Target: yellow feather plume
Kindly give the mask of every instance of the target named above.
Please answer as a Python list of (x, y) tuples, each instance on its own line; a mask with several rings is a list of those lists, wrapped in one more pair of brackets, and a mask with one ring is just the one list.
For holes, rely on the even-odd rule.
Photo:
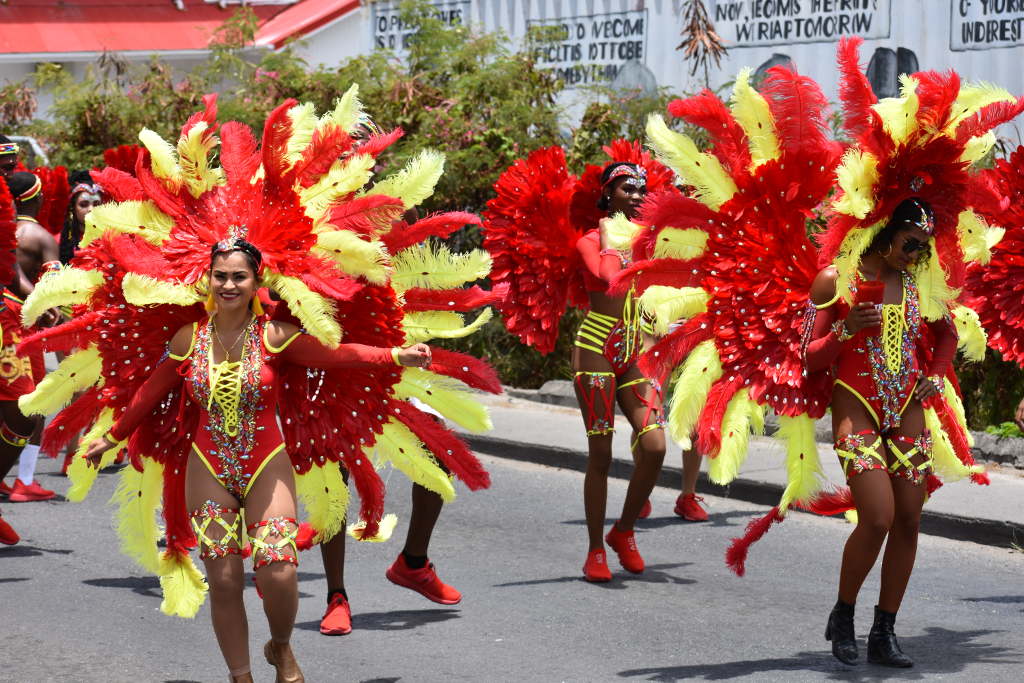
[(707, 293), (702, 288), (687, 287), (681, 288), (654, 285), (647, 288), (638, 298), (638, 304), (643, 315), (652, 319), (655, 333), (660, 336), (667, 334), (669, 326), (678, 320), (692, 317), (706, 310), (706, 306), (708, 299)]
[(313, 542), (318, 543), (331, 539), (342, 530), (350, 497), (349, 491), (337, 463), (329, 462), (322, 466), (313, 466), (305, 474), (296, 474), (296, 489), (298, 498), (306, 510), (306, 519), (318, 532)]
[(188, 306), (203, 300), (193, 285), (179, 284), (160, 280), (136, 273), (126, 273), (122, 281), (122, 288), (126, 301), (132, 305), (141, 306), (167, 304)]
[(493, 426), (487, 408), (478, 402), (475, 393), (470, 390), (460, 381), (419, 368), (405, 368), (402, 374), (402, 379), (395, 387), (395, 392), (398, 397), (404, 399), (414, 397), (433, 408), (444, 417), (474, 433), (481, 433), (491, 430)]
[(360, 537), (360, 533), (365, 529), (366, 525), (365, 521), (361, 520), (347, 526), (347, 532), (351, 537), (362, 542), (387, 542), (391, 537), (398, 520), (397, 516), (392, 513), (383, 515), (378, 525), (378, 533), (371, 537)]
[(190, 556), (186, 554), (178, 554), (164, 553), (160, 560), (159, 575), (163, 598), (160, 608), (165, 615), (193, 618), (204, 601), (208, 588), (204, 577), (194, 564)]
[(71, 483), (67, 496), (68, 500), (72, 502), (79, 502), (84, 500), (95, 480), (99, 470), (111, 464), (114, 460), (122, 444), (117, 445), (104, 453), (97, 469), (90, 467), (84, 457), (90, 443), (108, 433), (114, 422), (112, 408), (104, 408), (93, 425), (82, 438), (69, 467), (67, 473)]
[(455, 491), (450, 478), (438, 465), (412, 432), (404, 425), (391, 418), (384, 426), (375, 446), (378, 456), (385, 459), (402, 472), (412, 481), (436, 493), (447, 503), (455, 499)]
[(289, 109), (287, 113), (291, 126), (291, 132), (287, 144), (286, 157), (290, 165), (294, 165), (301, 157), (303, 152), (310, 144), (319, 122), (312, 103), (307, 102), (296, 105)]
[(884, 220), (865, 228), (855, 228), (849, 231), (840, 246), (839, 252), (833, 262), (839, 274), (836, 285), (837, 294), (847, 302), (851, 300), (850, 285), (856, 275), (862, 256), (866, 251), (877, 232), (884, 224)]
[(918, 287), (921, 316), (928, 321), (934, 321), (944, 317), (949, 312), (949, 307), (959, 296), (959, 290), (950, 289), (946, 280), (946, 274), (939, 261), (937, 254), (933, 251), (924, 265), (918, 267), (913, 271)]
[(175, 187), (180, 186), (182, 179), (181, 169), (178, 162), (177, 152), (174, 146), (155, 132), (145, 127), (139, 134), (138, 138), (150, 153), (152, 173), (158, 178), (167, 181), (168, 185)]
[(317, 245), (314, 250), (335, 261), (346, 274), (355, 277), (362, 277), (372, 284), (384, 284), (389, 277), (388, 255), (384, 246), (380, 241), (366, 241), (355, 233), (347, 230), (331, 230), (317, 234)]
[(48, 374), (36, 387), (34, 391), (19, 398), (18, 405), (24, 415), (51, 415), (69, 404), (75, 394), (95, 384), (101, 378), (102, 362), (97, 346), (91, 346), (65, 357), (56, 370)]
[(225, 181), (222, 169), (210, 167), (209, 160), (210, 151), (217, 143), (217, 137), (210, 135), (204, 141), (204, 135), (209, 127), (205, 121), (201, 121), (192, 126), (187, 135), (180, 136), (177, 148), (180, 164), (180, 170), (182, 178), (191, 195), (196, 198)]
[(814, 422), (808, 415), (804, 414), (795, 417), (779, 416), (780, 427), (775, 437), (787, 445), (787, 484), (779, 504), (780, 511), (785, 511), (794, 501), (803, 502), (809, 500), (822, 488), (823, 476), (816, 443)]
[(143, 459), (144, 471), (139, 473), (134, 467), (125, 467), (121, 472), (118, 485), (109, 503), (117, 506), (118, 534), (121, 541), (121, 551), (142, 567), (154, 574), (160, 574), (160, 555), (157, 543), (160, 529), (156, 519), (157, 510), (161, 507), (163, 484), (163, 466), (149, 458)]
[(964, 431), (968, 445), (973, 447), (975, 443), (972, 433), (967, 426), (964, 407), (961, 399), (953, 385), (947, 378), (943, 378), (943, 394), (953, 414), (954, 420)]
[(370, 180), (375, 162), (374, 158), (365, 154), (355, 154), (342, 161), (336, 161), (328, 172), (309, 188), (296, 188), (306, 214), (315, 221), (320, 220), (335, 201), (360, 189)]
[(692, 228), (688, 229), (666, 228), (659, 233), (653, 253), (655, 258), (672, 258), (686, 260), (697, 258), (704, 253), (709, 234), (703, 230)]
[(442, 153), (432, 150), (424, 150), (409, 162), (403, 170), (386, 178), (367, 191), (367, 195), (384, 195), (401, 199), (406, 209), (410, 209), (420, 204), (433, 194), (434, 189), (444, 170), (445, 158)]
[(668, 411), (668, 425), (670, 436), (678, 443), (688, 443), (707, 398), (712, 384), (722, 377), (722, 368), (719, 356), (713, 341), (707, 340), (696, 346), (677, 371)]
[(960, 123), (982, 110), (986, 106), (1000, 102), (1011, 103), (1017, 101), (1009, 92), (1004, 89), (989, 83), (981, 82), (962, 86), (959, 94), (951, 109), (949, 122), (943, 132), (950, 137), (954, 136)]
[(481, 329), (493, 316), (493, 311), (489, 308), (484, 308), (472, 323), (466, 325), (461, 314), (449, 311), (428, 311), (407, 313), (403, 319), (403, 326), (406, 336), (406, 343), (411, 344), (428, 341), (432, 339), (448, 339), (463, 338)]
[(336, 125), (351, 134), (358, 123), (364, 107), (358, 98), (359, 88), (357, 84), (353, 84), (336, 103), (334, 108), (321, 117), (321, 126), (328, 124)]
[(289, 309), (301, 322), (304, 329), (322, 343), (333, 348), (341, 342), (342, 331), (334, 316), (335, 312), (332, 302), (326, 298), (310, 290), (306, 285), (296, 278), (275, 273), (268, 270), (264, 276), (263, 281), (266, 286), (276, 292), (288, 305)]
[(906, 74), (901, 74), (900, 78), (901, 86), (901, 98), (884, 98), (873, 106), (874, 111), (880, 116), (885, 130), (897, 145), (905, 142), (918, 128), (917, 116), (919, 105), (919, 99), (915, 91), (919, 84), (918, 80)]
[(641, 226), (631, 221), (622, 213), (617, 213), (610, 217), (607, 223), (608, 247), (622, 251), (629, 251), (634, 238), (642, 228)]
[(735, 479), (747, 455), (749, 439), (752, 427), (759, 423), (763, 426), (763, 407), (750, 399), (748, 389), (742, 388), (731, 398), (724, 414), (721, 428), (722, 436), (719, 452), (709, 459), (708, 475), (712, 482), (725, 485)]
[(101, 272), (65, 266), (58, 271), (46, 275), (36, 284), (35, 288), (26, 299), (21, 311), (22, 322), (27, 327), (32, 325), (46, 311), (53, 308), (87, 303), (94, 290), (102, 284), (103, 276)]
[(961, 161), (973, 165), (985, 157), (997, 142), (997, 137), (993, 131), (989, 131), (981, 135), (970, 138), (965, 145), (964, 150), (959, 159)]
[(969, 360), (980, 361), (984, 359), (987, 343), (987, 335), (980, 322), (979, 316), (974, 310), (962, 305), (957, 305), (951, 311), (958, 336), (958, 347)]
[(851, 147), (844, 154), (840, 165), (837, 169), (837, 181), (843, 193), (834, 200), (832, 206), (835, 211), (862, 219), (874, 208), (873, 188), (879, 177), (877, 159), (869, 153)]
[(139, 235), (153, 244), (161, 244), (169, 235), (174, 223), (173, 219), (165, 214), (151, 201), (132, 201), (103, 204), (92, 209), (85, 219), (86, 228), (80, 245), (86, 246), (107, 230)]
[(991, 257), (988, 240), (993, 236), (989, 235), (989, 227), (981, 216), (970, 209), (966, 209), (959, 214), (957, 228), (959, 235), (959, 243), (964, 252), (965, 259), (969, 261), (977, 261), (982, 264), (987, 264)]
[(946, 482), (956, 481), (969, 476), (973, 473), (979, 473), (984, 471), (984, 467), (979, 465), (969, 466), (964, 465), (957, 457), (950, 441), (942, 427), (941, 422), (933, 408), (926, 408), (924, 414), (926, 428), (931, 432), (933, 443), (933, 469)]
[(432, 245), (428, 243), (422, 243), (401, 251), (393, 257), (392, 285), (400, 293), (412, 288), (441, 289), (453, 289), (488, 276), (491, 269), (491, 257), (485, 250), (477, 249), (463, 253), (454, 253), (444, 245)]
[(752, 169), (757, 167), (768, 161), (776, 159), (780, 156), (779, 142), (776, 134), (774, 122), (766, 100), (749, 83), (751, 68), (744, 68), (737, 75), (731, 98), (731, 110), (734, 117), (743, 129), (748, 139), (752, 160)]
[(694, 187), (696, 191), (696, 198), (711, 208), (716, 210), (738, 191), (735, 183), (715, 156), (701, 152), (689, 137), (670, 130), (659, 115), (651, 115), (648, 119), (646, 130), (649, 145), (656, 153), (659, 160), (669, 166), (682, 178), (685, 183)]

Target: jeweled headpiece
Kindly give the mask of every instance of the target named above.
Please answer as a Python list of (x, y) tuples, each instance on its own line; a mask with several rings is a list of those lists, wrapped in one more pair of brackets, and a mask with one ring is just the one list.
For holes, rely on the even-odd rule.
[(79, 183), (73, 186), (69, 194), (69, 197), (73, 197), (78, 194), (83, 192), (96, 195), (100, 195), (103, 193), (103, 189), (99, 184)]
[(0, 143), (0, 155), (18, 154), (20, 150), (18, 143), (8, 142), (10, 143)]
[(647, 180), (647, 170), (641, 166), (630, 164), (620, 164), (613, 168), (603, 186), (608, 187), (615, 179), (625, 176), (629, 177), (641, 184), (646, 184)]

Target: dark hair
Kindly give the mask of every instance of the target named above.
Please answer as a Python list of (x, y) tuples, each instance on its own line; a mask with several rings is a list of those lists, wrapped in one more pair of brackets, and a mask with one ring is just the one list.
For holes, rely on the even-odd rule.
[(602, 188), (602, 192), (597, 204), (597, 208), (603, 211), (609, 210), (610, 198), (604, 192), (604, 188), (607, 183), (610, 176), (615, 169), (622, 166), (628, 166), (635, 169), (638, 168), (637, 164), (621, 161), (609, 163), (602, 172), (600, 180)]
[(214, 259), (219, 256), (226, 256), (235, 252), (240, 252), (244, 255), (254, 275), (258, 275), (262, 262), (262, 254), (254, 245), (243, 239), (235, 238), (214, 244), (211, 251), (210, 267), (212, 271)]
[(926, 214), (930, 222), (934, 224), (934, 214), (929, 204), (918, 197), (911, 197), (902, 201), (894, 210), (887, 224), (876, 235), (869, 246), (868, 251), (882, 251), (891, 246), (896, 235), (900, 232), (918, 226), (922, 212)]
[[(77, 223), (74, 209), (76, 196), (82, 191), (69, 197), (69, 203), (63, 227), (61, 231), (59, 245), (59, 260), (66, 266), (74, 256), (84, 233), (84, 226)], [(88, 170), (81, 170), (69, 173), (68, 182), (69, 186), (74, 187), (79, 184), (95, 184)]]
[(0, 144), (6, 144), (14, 142), (11, 139), (4, 135), (0, 134)]

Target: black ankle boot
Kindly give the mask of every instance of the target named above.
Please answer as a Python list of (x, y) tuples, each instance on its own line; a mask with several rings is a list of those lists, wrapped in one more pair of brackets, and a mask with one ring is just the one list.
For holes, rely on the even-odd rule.
[(908, 668), (914, 665), (913, 661), (901, 651), (894, 632), (894, 624), (896, 613), (885, 612), (876, 606), (875, 611), (874, 622), (868, 637), (868, 661), (872, 663), (891, 667)]
[(832, 654), (843, 663), (851, 665), (856, 663), (858, 658), (858, 650), (856, 642), (854, 623), (854, 616), (855, 606), (838, 600), (829, 616), (825, 634), (826, 640), (832, 641)]

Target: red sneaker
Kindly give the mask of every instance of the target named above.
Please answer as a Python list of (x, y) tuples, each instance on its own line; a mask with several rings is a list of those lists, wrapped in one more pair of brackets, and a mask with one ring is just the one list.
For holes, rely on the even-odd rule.
[(606, 536), (605, 539), (608, 544), (617, 554), (621, 565), (628, 571), (634, 573), (642, 573), (645, 567), (643, 559), (637, 548), (633, 531), (624, 532), (618, 529), (616, 522)]
[(386, 578), (396, 585), (408, 588), (419, 593), (428, 599), (437, 603), (448, 605), (458, 604), (461, 600), (461, 593), (453, 587), (442, 582), (438, 577), (434, 569), (434, 565), (428, 561), (427, 565), (419, 570), (408, 567), (404, 555), (400, 553), (397, 559), (386, 571)]
[(644, 504), (639, 514), (639, 519), (645, 519), (649, 517), (652, 511), (652, 505), (649, 498)]
[(10, 494), (12, 492), (12, 488), (4, 482), (0, 480), (0, 497), (7, 498)]
[(351, 611), (349, 603), (341, 593), (335, 593), (332, 598), (320, 623), (320, 633), (326, 635), (346, 635), (352, 632), (351, 621)]
[(700, 504), (705, 499), (692, 493), (690, 494), (681, 494), (677, 499), (674, 510), (675, 514), (688, 521), (698, 522), (707, 521), (708, 517), (707, 513)]
[(608, 567), (606, 554), (603, 548), (589, 551), (583, 569), (585, 580), (589, 582), (607, 582), (612, 579), (612, 575)]
[(13, 487), (9, 496), (10, 502), (14, 503), (21, 502), (44, 501), (53, 498), (56, 494), (52, 491), (43, 488), (35, 481), (28, 485), (24, 484), (20, 479), (16, 479)]
[(20, 541), (20, 537), (10, 525), (0, 515), (0, 543), (8, 545), (15, 545)]

